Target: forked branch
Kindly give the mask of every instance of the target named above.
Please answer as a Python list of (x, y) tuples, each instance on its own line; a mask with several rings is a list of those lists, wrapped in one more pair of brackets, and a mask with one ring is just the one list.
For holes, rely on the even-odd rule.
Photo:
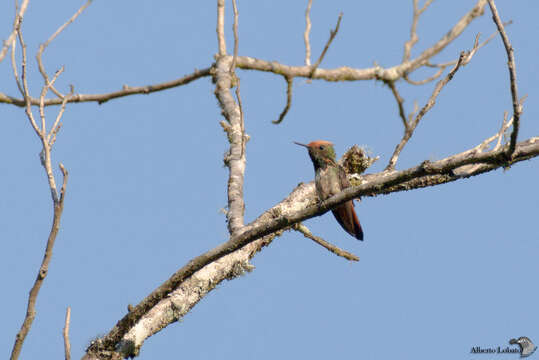
[[(61, 189), (58, 193), (56, 181), (52, 168), (51, 151), (60, 126), (60, 120), (63, 114), (66, 103), (65, 99), (58, 115), (50, 131), (47, 130), (44, 108), (44, 100), (47, 92), (53, 88), (55, 82), (61, 74), (64, 68), (58, 70), (50, 81), (48, 76), (44, 75), (44, 82), (39, 99), (39, 107), (40, 125), (38, 125), (33, 113), (27, 75), (27, 55), (26, 46), (19, 23), (17, 34), (22, 51), (21, 68), (21, 80), (19, 80), (15, 64), (13, 64), (14, 75), (24, 98), (25, 111), (29, 121), (36, 134), (41, 141), (42, 147), (40, 155), (40, 160), (45, 170), (52, 199), (53, 211), (53, 217), (52, 226), (47, 241), (43, 259), (36, 278), (29, 294), (26, 314), (20, 329), (16, 336), (15, 342), (11, 354), (11, 360), (15, 360), (19, 357), (23, 344), (36, 316), (36, 305), (38, 294), (47, 275), (53, 252), (53, 248), (60, 228), (60, 222), (63, 211), (68, 177), (68, 172), (60, 162), (59, 167), (63, 177)], [(12, 62), (15, 63), (14, 55), (15, 44), (12, 44)]]
[[(446, 77), (438, 82), (432, 94), (427, 102), (411, 122), (406, 121), (406, 119), (402, 114), (401, 117), (406, 124), (403, 137), (395, 149), (385, 170), (392, 170), (394, 169), (399, 156), (404, 147), (413, 134), (414, 131), (420, 121), (424, 116), (434, 105), (439, 94), (443, 88), (454, 76), (464, 62), (469, 61), (469, 53), (462, 52), (457, 63), (453, 69), (448, 73)], [(397, 100), (400, 109), (402, 106), (400, 96)]]
[(313, 65), (310, 73), (309, 78), (312, 78), (318, 67), (324, 58), (332, 42), (336, 36), (339, 30), (341, 21), (342, 19), (343, 13), (340, 13), (337, 22), (335, 29), (330, 31), (330, 36), (323, 50), (315, 64)]

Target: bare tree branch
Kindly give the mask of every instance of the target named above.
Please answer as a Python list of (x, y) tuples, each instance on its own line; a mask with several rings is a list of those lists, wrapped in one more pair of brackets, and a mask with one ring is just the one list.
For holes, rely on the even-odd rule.
[[(122, 90), (103, 94), (75, 94), (70, 97), (67, 102), (69, 103), (92, 102), (96, 102), (102, 104), (110, 100), (127, 96), (138, 94), (148, 94), (188, 84), (195, 80), (212, 75), (213, 68), (209, 67), (200, 70), (196, 70), (192, 73), (171, 81), (151, 85), (131, 87), (131, 86), (124, 85)], [(23, 100), (14, 98), (1, 93), (0, 94), (0, 103), (6, 103), (24, 107), (27, 103)], [(62, 98), (44, 99), (44, 106), (61, 105), (63, 102)], [(39, 106), (39, 99), (30, 97), (29, 99), (31, 104)]]
[[(11, 61), (12, 69), (14, 76), (14, 78), (20, 93), (23, 97), (24, 99), (24, 91), (23, 86), (20, 79), (19, 78), (18, 74), (16, 61), (15, 57), (16, 47), (17, 42), (16, 39), (12, 42), (11, 53)], [(24, 100), (21, 100), (22, 103), (25, 104)]]
[[(485, 151), (494, 140), (498, 140), (496, 144), (492, 150), (497, 151), (501, 148), (502, 145), (501, 142), (507, 130), (511, 125), (513, 120), (507, 121), (507, 112), (505, 112), (502, 124), (500, 129), (497, 133), (490, 137), (486, 139), (481, 143), (475, 147), (461, 154), (468, 156), (472, 156)], [(453, 172), (457, 175), (464, 173), (473, 172), (485, 165), (483, 164), (471, 164), (460, 167)]]
[[(28, 6), (29, 0), (23, 0), (20, 8), (16, 14), (13, 25), (12, 31), (8, 37), (4, 42), (2, 48), (0, 52), (0, 63), (4, 59), (6, 55), (9, 48), (14, 41), (16, 41), (17, 34), (20, 28), (23, 18)], [(16, 3), (17, 5), (17, 0)]]
[(216, 87), (215, 94), (223, 111), (223, 114), (229, 124), (227, 135), (230, 144), (230, 148), (228, 152), (225, 156), (225, 163), (230, 171), (228, 183), (228, 206), (227, 217), (228, 227), (230, 234), (234, 234), (243, 227), (244, 202), (243, 195), (243, 184), (245, 168), (245, 154), (243, 149), (245, 140), (241, 118), (241, 109), (234, 99), (230, 92), (231, 87), (233, 82), (233, 78), (229, 71), (231, 61), (231, 57), (220, 57), (216, 63), (215, 76)]
[(72, 95), (74, 90), (72, 86), (71, 89), (71, 93), (66, 96), (64, 96), (61, 106), (56, 119), (46, 139), (46, 140), (51, 148), (54, 144), (56, 140), (56, 136), (61, 127), (61, 125), (60, 121), (64, 113), (67, 102)]
[(234, 71), (236, 64), (238, 53), (239, 40), (238, 31), (238, 17), (239, 17), (236, 0), (232, 0), (234, 16), (233, 28), (234, 40), (234, 49), (233, 58), (230, 71)]
[(71, 347), (69, 337), (70, 322), (71, 312), (71, 308), (68, 306), (66, 310), (65, 324), (64, 325), (63, 332), (64, 346), (65, 360), (70, 360), (71, 358)]
[[(37, 53), (36, 58), (38, 65), (39, 70), (47, 86), (49, 85), (49, 79), (46, 71), (43, 64), (42, 59), (42, 55), (47, 46), (69, 25), (91, 4), (92, 0), (87, 0), (87, 2), (79, 8), (77, 12), (65, 23), (56, 30), (49, 38), (45, 43), (41, 44)], [(52, 85), (48, 87), (60, 98), (63, 98), (63, 95), (58, 91)]]
[(245, 135), (245, 129), (243, 108), (240, 91), (240, 80), (237, 76), (235, 72), (236, 64), (238, 53), (239, 40), (238, 29), (238, 22), (239, 14), (237, 6), (236, 0), (232, 0), (234, 16), (233, 28), (234, 40), (234, 52), (232, 62), (230, 66), (230, 71), (233, 78), (233, 84), (235, 84), (235, 93), (240, 113), (240, 126), (242, 135), (241, 155), (244, 156), (246, 143), (249, 137)]
[[(434, 106), (437, 97), (443, 88), (453, 77), (465, 60), (469, 58), (467, 52), (461, 52), (459, 60), (455, 66), (444, 79), (438, 82), (428, 101), (415, 117), (414, 121), (405, 126), (404, 134), (401, 140), (395, 149), (385, 170), (392, 170), (394, 169), (399, 156), (402, 150), (412, 135), (419, 122), (428, 111)], [(404, 120), (406, 122), (405, 117)]]
[(311, 64), (311, 49), (309, 37), (310, 35), (311, 25), (310, 12), (312, 5), (312, 0), (309, 0), (308, 3), (305, 13), (305, 19), (306, 25), (304, 33), (305, 53), (305, 66), (310, 66)]
[[(213, 271), (215, 276), (223, 269), (213, 262), (250, 244), (282, 230), (287, 229), (294, 224), (325, 213), (344, 202), (358, 197), (389, 193), (437, 185), (476, 175), (538, 156), (539, 156), (539, 136), (517, 144), (514, 158), (509, 162), (505, 156), (505, 148), (482, 153), (471, 154), (467, 151), (433, 162), (425, 161), (418, 165), (407, 170), (363, 175), (361, 185), (349, 187), (342, 192), (322, 202), (317, 204), (314, 183), (301, 184), (283, 201), (267, 211), (257, 219), (248, 225), (240, 233), (231, 236), (230, 240), (207, 252), (193, 259), (149, 295), (120, 321), (116, 325), (107, 335), (93, 343), (88, 349), (89, 355), (106, 350), (113, 352), (118, 344), (124, 344), (122, 339), (133, 329), (147, 325), (141, 320), (158, 303), (162, 300), (166, 302), (169, 295), (181, 286), (184, 292), (183, 286), (184, 282), (198, 279), (198, 272), (207, 266), (216, 267)], [(184, 303), (176, 303), (175, 307), (186, 311), (195, 305), (188, 301)], [(462, 172), (458, 170), (468, 164), (480, 164), (481, 166), (471, 171)], [(146, 338), (137, 338), (136, 344), (131, 341), (133, 351)], [(190, 298), (195, 292), (183, 293), (184, 300)], [(211, 289), (203, 288), (208, 291), (215, 287), (216, 283), (209, 280)], [(205, 273), (204, 278), (214, 279)], [(121, 356), (128, 356), (131, 354), (123, 352)], [(199, 300), (198, 295), (195, 300)]]
[(52, 253), (54, 245), (60, 226), (60, 221), (63, 210), (65, 190), (68, 177), (68, 173), (62, 165), (60, 165), (63, 175), (63, 184), (61, 194), (58, 200), (54, 202), (53, 206), (54, 210), (53, 221), (52, 227), (48, 238), (44, 256), (42, 263), (39, 269), (37, 277), (30, 291), (27, 307), (26, 315), (20, 330), (17, 334), (16, 338), (10, 359), (14, 360), (18, 359), (25, 339), (31, 327), (36, 314), (35, 307), (39, 291), (47, 274), (50, 261), (52, 257)]
[(330, 36), (320, 56), (316, 62), (312, 67), (309, 77), (310, 78), (312, 78), (318, 67), (322, 61), (329, 48), (329, 47), (337, 34), (340, 27), (340, 25), (342, 18), (343, 14), (342, 11), (339, 15), (335, 29), (330, 31)]
[(21, 66), (22, 70), (21, 77), (23, 87), (24, 95), (24, 99), (25, 111), (28, 118), (34, 130), (39, 138), (42, 135), (33, 116), (30, 99), (27, 76), (27, 60), (26, 45), (23, 38), (22, 34), (19, 30), (18, 35), (19, 41), (21, 45), (22, 55)]
[(412, 24), (410, 30), (410, 39), (406, 42), (404, 46), (403, 63), (409, 60), (411, 56), (411, 51), (412, 47), (416, 44), (419, 39), (417, 35), (417, 25), (420, 15), (429, 7), (433, 0), (427, 0), (421, 9), (418, 8), (418, 0), (413, 0), (413, 15)]
[(285, 76), (302, 77), (332, 81), (382, 80), (383, 81), (395, 81), (415, 70), (427, 64), (430, 59), (441, 51), (461, 34), (472, 21), (483, 14), (484, 9), (487, 0), (478, 0), (475, 6), (460, 19), (440, 40), (424, 51), (418, 56), (411, 60), (395, 66), (385, 69), (379, 66), (365, 69), (358, 69), (347, 67), (342, 67), (335, 69), (318, 69), (311, 76), (312, 67), (306, 66), (292, 66), (284, 65), (274, 61), (268, 61), (247, 57), (238, 56), (238, 67), (242, 69), (264, 71), (271, 72)]
[[(426, 67), (430, 67), (438, 69), (436, 73), (429, 77), (422, 80), (416, 81), (410, 79), (406, 73), (403, 77), (405, 81), (413, 85), (423, 85), (430, 82), (435, 80), (442, 75), (442, 74), (448, 66), (454, 65), (457, 63), (458, 59), (444, 63), (438, 64), (434, 64), (429, 61), (425, 64)], [(497, 35), (498, 31), (495, 31), (485, 40), (476, 46), (473, 47), (476, 51), (486, 45)], [(503, 24), (506, 26), (512, 24), (512, 21), (508, 21)]]
[[(410, 79), (408, 75), (404, 75), (403, 78), (405, 81), (412, 85), (422, 85), (426, 84), (435, 80), (441, 76), (445, 70), (446, 66), (440, 66), (436, 73), (429, 77), (422, 80), (416, 81)], [(428, 66), (428, 65), (429, 64), (425, 65)]]
[(510, 78), (510, 86), (512, 98), (513, 110), (513, 130), (511, 134), (510, 145), (508, 149), (507, 154), (510, 158), (513, 154), (515, 149), (520, 123), (520, 117), (522, 110), (518, 96), (516, 78), (516, 68), (513, 48), (505, 31), (504, 26), (499, 16), (494, 0), (487, 0), (493, 16), (493, 20), (497, 27), (504, 44), (507, 53), (508, 61), (508, 67)]
[[(53, 127), (50, 134), (47, 134), (46, 122), (44, 112), (44, 99), (48, 90), (49, 90), (63, 70), (58, 70), (50, 82), (46, 81), (45, 85), (43, 86), (39, 100), (40, 105), (39, 110), (41, 121), (41, 128), (38, 127), (32, 112), (27, 76), (27, 59), (26, 46), (20, 28), (17, 32), (18, 37), (22, 50), (22, 58), (21, 62), (22, 68), (22, 86), (25, 103), (25, 112), (34, 130), (42, 143), (42, 147), (40, 159), (46, 173), (53, 204), (53, 220), (52, 227), (49, 234), (43, 259), (36, 278), (29, 295), (26, 314), (21, 328), (17, 334), (11, 355), (11, 360), (15, 360), (19, 357), (23, 344), (35, 318), (36, 314), (35, 307), (40, 289), (47, 274), (52, 255), (54, 245), (60, 226), (60, 221), (63, 211), (66, 188), (68, 177), (68, 172), (60, 162), (59, 166), (63, 176), (63, 182), (59, 195), (52, 169), (51, 158), (51, 146), (52, 148), (51, 135), (57, 133), (57, 128)], [(55, 125), (59, 122), (63, 112), (63, 107), (57, 118)]]
[(218, 53), (221, 57), (226, 55), (226, 43), (224, 31), (225, 11), (225, 0), (217, 0), (217, 26), (216, 30), (218, 39)]
[(293, 229), (303, 234), (307, 238), (311, 239), (316, 243), (320, 245), (336, 255), (344, 258), (351, 261), (359, 261), (359, 257), (353, 254), (341, 249), (338, 247), (326, 241), (320, 237), (313, 235), (309, 229), (305, 225), (301, 223), (296, 223), (293, 227)]
[[(379, 66), (365, 69), (357, 69), (345, 66), (335, 69), (323, 69), (317, 68), (313, 74), (311, 66), (290, 66), (271, 61), (239, 56), (237, 58), (237, 67), (247, 70), (254, 70), (270, 72), (289, 77), (301, 77), (333, 81), (381, 80), (386, 81), (394, 81), (429, 63), (429, 59), (441, 51), (464, 31), (467, 26), (476, 18), (482, 15), (487, 0), (478, 0), (475, 6), (467, 13), (450, 29), (448, 33), (437, 42), (414, 59), (389, 68), (383, 68)], [(170, 82), (142, 87), (130, 87), (124, 86), (124, 90), (106, 94), (78, 94), (71, 97), (68, 102), (83, 102), (96, 101), (100, 104), (112, 99), (135, 94), (145, 94), (183, 85), (201, 77), (211, 75), (211, 67)], [(218, 30), (219, 54), (222, 56), (226, 55), (226, 45), (224, 35), (224, 0), (218, 0)], [(0, 93), (0, 102), (25, 107), (25, 101)], [(45, 100), (44, 106), (60, 105), (63, 101), (59, 98)], [(38, 99), (30, 98), (31, 105), (39, 105)]]
[(404, 101), (404, 100), (400, 95), (397, 90), (394, 82), (388, 82), (387, 84), (390, 88), (397, 102), (399, 113), (399, 115), (403, 123), (404, 129), (405, 127), (405, 132), (407, 131), (409, 126), (406, 117), (403, 105)]
[(49, 81), (48, 76), (44, 78), (45, 82), (45, 86), (43, 86), (40, 98), (39, 112), (41, 120), (41, 124), (42, 128), (41, 130), (43, 134), (47, 133), (45, 122), (44, 105), (44, 100), (47, 93), (50, 90), (54, 87), (55, 82), (59, 76), (64, 70), (64, 66), (57, 71), (53, 77), (52, 81)]
[(278, 120), (274, 120), (271, 122), (275, 124), (279, 124), (281, 123), (288, 112), (290, 108), (292, 99), (292, 91), (293, 79), (294, 78), (285, 76), (284, 78), (287, 83), (287, 102), (284, 109), (283, 110), (279, 116)]

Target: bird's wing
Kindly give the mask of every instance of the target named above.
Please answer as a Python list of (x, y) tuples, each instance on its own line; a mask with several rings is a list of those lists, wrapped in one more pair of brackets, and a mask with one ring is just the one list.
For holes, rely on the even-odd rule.
[(341, 186), (341, 187), (343, 190), (350, 186), (350, 183), (347, 177), (346, 171), (345, 171), (343, 167), (339, 165), (338, 168), (338, 175)]

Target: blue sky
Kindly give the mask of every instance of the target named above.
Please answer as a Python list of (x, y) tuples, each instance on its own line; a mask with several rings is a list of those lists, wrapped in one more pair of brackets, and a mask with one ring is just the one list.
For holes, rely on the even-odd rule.
[[(537, 159), (466, 180), (426, 189), (365, 199), (355, 206), (366, 235), (362, 243), (345, 234), (330, 214), (305, 222), (314, 233), (360, 256), (361, 261), (353, 264), (335, 256), (296, 233), (286, 233), (253, 259), (255, 272), (220, 285), (183, 319), (145, 342), (140, 358), (243, 359), (308, 358), (418, 359), (487, 358), (469, 353), (472, 347), (506, 346), (510, 338), (526, 335), (539, 344), (536, 274), (539, 269)], [(72, 306), (71, 338), (73, 358), (80, 358), (89, 340), (108, 331), (126, 312), (127, 304), (136, 304), (191, 258), (225, 241), (228, 235), (222, 209), (226, 204), (227, 171), (222, 161), (227, 144), (209, 77), (185, 86), (150, 95), (126, 97), (103, 104), (69, 104), (53, 152), (54, 167), (61, 161), (70, 172), (64, 215), (49, 272), (38, 299), (36, 318), (20, 358), (59, 358), (64, 354), (61, 334), (66, 306)], [(300, 182), (311, 181), (314, 176), (308, 154), (291, 141), (332, 140), (339, 155), (354, 144), (364, 145), (381, 158), (368, 172), (382, 171), (403, 131), (391, 91), (379, 82), (328, 83), (295, 79), (292, 108), (281, 125), (272, 124), (285, 105), (285, 81), (272, 74), (239, 70), (248, 141), (245, 183), (246, 222), (281, 200)], [(81, 93), (102, 93), (120, 89), (123, 84), (134, 86), (166, 81), (211, 65), (217, 49), (215, 32), (216, 2), (96, 2), (44, 52), (45, 66), (50, 73), (66, 65), (57, 87), (65, 92), (70, 83)], [(40, 144), (21, 109), (0, 104), (4, 135), (0, 145), (0, 187), (4, 189), (0, 207), (3, 245), (0, 266), (4, 281), (4, 314), (0, 334), (0, 356), (7, 357), (25, 313), (27, 296), (40, 264), (52, 217), (50, 194), (38, 157)], [(442, 91), (434, 108), (426, 115), (400, 157), (397, 169), (405, 169), (426, 159), (434, 160), (469, 149), (496, 132), (511, 104), (505, 51), (498, 36), (475, 56)], [(400, 63), (411, 20), (412, 2), (313, 2), (311, 41), (314, 60), (318, 57), (341, 10), (344, 14), (340, 30), (321, 67), (371, 67), (374, 61), (386, 68)], [(304, 59), (303, 29), (306, 2), (240, 1), (240, 54), (300, 66)], [(539, 135), (539, 96), (537, 1), (501, 1), (496, 1), (503, 20), (514, 20), (507, 31), (515, 49), (520, 96), (527, 94), (519, 139)], [(31, 2), (22, 26), (31, 60), (29, 78), (34, 96), (42, 84), (33, 59), (39, 45), (76, 11), (82, 2), (65, 1)], [(473, 5), (467, 1), (435, 2), (419, 21), (415, 55), (439, 39)], [(460, 51), (470, 49), (477, 32), (485, 38), (496, 30), (487, 7), (485, 15), (472, 23), (459, 39), (433, 60), (443, 62), (457, 58)], [(434, 84), (416, 87), (397, 82), (408, 112), (416, 99), (421, 107), (431, 94)], [(1, 92), (17, 94), (8, 58), (0, 64)], [(13, 3), (0, 3), (0, 28), (5, 39), (12, 26)], [(231, 4), (227, 2), (227, 49), (233, 49)], [(52, 119), (58, 108), (49, 108), (46, 114)], [(429, 71), (420, 71), (411, 77), (422, 78)]]

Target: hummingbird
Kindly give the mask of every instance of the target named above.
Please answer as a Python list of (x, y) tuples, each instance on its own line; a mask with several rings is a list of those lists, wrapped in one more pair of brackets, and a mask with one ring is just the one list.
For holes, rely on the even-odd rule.
[[(318, 198), (323, 201), (347, 188), (350, 184), (347, 178), (344, 168), (336, 162), (336, 155), (332, 142), (322, 140), (318, 140), (305, 144), (294, 142), (296, 144), (307, 148), (310, 157), (313, 163), (315, 172), (315, 184)], [(354, 209), (353, 200), (349, 200), (343, 204), (333, 209), (332, 212), (336, 219), (345, 231), (359, 240), (363, 240), (363, 232), (361, 226)]]

